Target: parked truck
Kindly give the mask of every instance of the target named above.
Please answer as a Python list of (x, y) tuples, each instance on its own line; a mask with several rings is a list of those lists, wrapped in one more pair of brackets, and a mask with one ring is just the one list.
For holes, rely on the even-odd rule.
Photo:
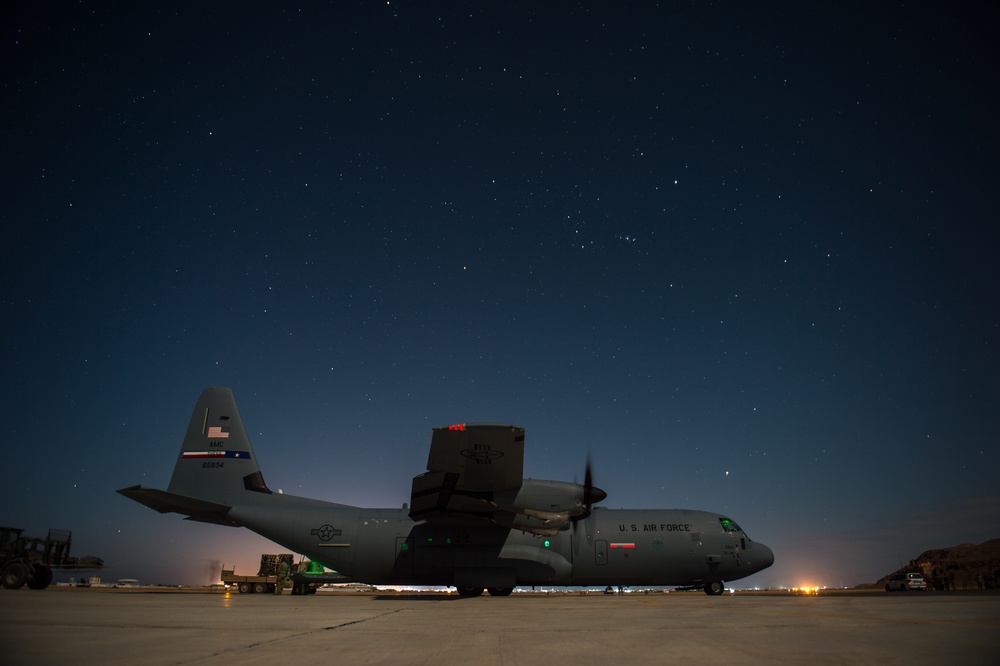
[[(294, 556), (290, 554), (262, 554), (261, 559), (261, 566), (256, 576), (236, 575), (235, 568), (229, 569), (223, 566), (220, 580), (228, 587), (235, 586), (240, 593), (267, 592), (274, 592), (278, 584), (282, 584), (283, 588), (289, 583), (291, 584), (291, 593), (302, 595), (314, 594), (318, 588), (327, 583), (351, 580), (337, 574), (327, 574), (321, 564), (304, 560), (297, 564), (292, 563)], [(282, 571), (282, 564), (286, 565)]]
[[(257, 575), (252, 576), (236, 575), (235, 568), (227, 569), (224, 564), (222, 569), (221, 580), (226, 586), (235, 586), (240, 593), (256, 593), (274, 592), (280, 583), (283, 587), (293, 566), (294, 558), (293, 554), (262, 554), (260, 568)], [(284, 564), (284, 575), (282, 575), (282, 564)]]
[(45, 589), (51, 582), (53, 568), (76, 568), (80, 569), (99, 568), (103, 565), (103, 561), (95, 557), (74, 558), (70, 556), (72, 533), (66, 530), (50, 529), (46, 538), (23, 536), (24, 529), (6, 527), (0, 527), (0, 583), (7, 589), (18, 589), (27, 584), (29, 588), (38, 590)]

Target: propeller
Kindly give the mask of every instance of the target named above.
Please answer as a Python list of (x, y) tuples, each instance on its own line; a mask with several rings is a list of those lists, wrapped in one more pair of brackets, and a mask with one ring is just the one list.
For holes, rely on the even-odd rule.
[(585, 471), (584, 488), (584, 503), (586, 511), (586, 515), (590, 515), (592, 506), (595, 502), (599, 502), (603, 500), (607, 497), (607, 493), (600, 488), (596, 488), (593, 484), (593, 478), (591, 462), (588, 455), (588, 459)]
[(607, 493), (601, 489), (594, 486), (591, 460), (588, 454), (584, 477), (583, 492), (583, 500), (584, 510), (580, 515), (573, 517), (573, 527), (575, 531), (579, 521), (585, 519), (591, 515), (593, 503), (603, 501), (607, 497)]

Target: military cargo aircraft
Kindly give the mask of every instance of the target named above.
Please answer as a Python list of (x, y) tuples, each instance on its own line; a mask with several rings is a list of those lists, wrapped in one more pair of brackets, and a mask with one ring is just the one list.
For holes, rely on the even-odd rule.
[(377, 509), (362, 508), (271, 492), (266, 485), (230, 389), (209, 387), (200, 395), (166, 491), (134, 485), (117, 492), (162, 513), (175, 512), (195, 521), (246, 528), (338, 572), (337, 580), (382, 585), (455, 586), (462, 596), (509, 595), (516, 586), (671, 586), (703, 588), (710, 595), (722, 594), (725, 582), (740, 579), (771, 566), (774, 558), (769, 547), (754, 541), (729, 517), (713, 512), (675, 509), (616, 510), (592, 507), (608, 495), (594, 485), (588, 463), (584, 483), (523, 479), (524, 429), (514, 425), (486, 423), (454, 425), (433, 430), (427, 471), (413, 478), (410, 507)]

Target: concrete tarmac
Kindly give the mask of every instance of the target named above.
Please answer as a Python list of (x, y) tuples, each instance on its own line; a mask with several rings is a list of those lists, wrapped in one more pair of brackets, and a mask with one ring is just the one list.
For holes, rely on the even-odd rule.
[(668, 662), (695, 664), (1000, 664), (1000, 595), (992, 593), (879, 593), (802, 596), (744, 593), (712, 597), (700, 593), (634, 594), (622, 596), (538, 595), (468, 598), (438, 594), (319, 594), (308, 597), (264, 594), (154, 592), (142, 589), (114, 590), (52, 588), (42, 591), (0, 589), (0, 663), (19, 665), (139, 663), (144, 664), (327, 664), (331, 662), (358, 664), (660, 664)]

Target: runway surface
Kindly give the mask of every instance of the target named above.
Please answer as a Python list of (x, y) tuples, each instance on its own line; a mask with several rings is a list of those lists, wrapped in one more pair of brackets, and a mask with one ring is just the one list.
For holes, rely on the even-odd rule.
[(0, 656), (3, 664), (224, 664), (327, 663), (418, 664), (463, 663), (490, 664), (646, 664), (670, 662), (705, 664), (1000, 664), (1000, 595), (990, 593), (826, 594), (814, 597), (740, 593), (713, 598), (700, 593), (636, 594), (622, 596), (534, 595), (470, 598), (442, 595), (320, 594), (308, 597), (253, 594), (152, 592), (143, 590), (50, 589), (42, 591), (0, 589)]

